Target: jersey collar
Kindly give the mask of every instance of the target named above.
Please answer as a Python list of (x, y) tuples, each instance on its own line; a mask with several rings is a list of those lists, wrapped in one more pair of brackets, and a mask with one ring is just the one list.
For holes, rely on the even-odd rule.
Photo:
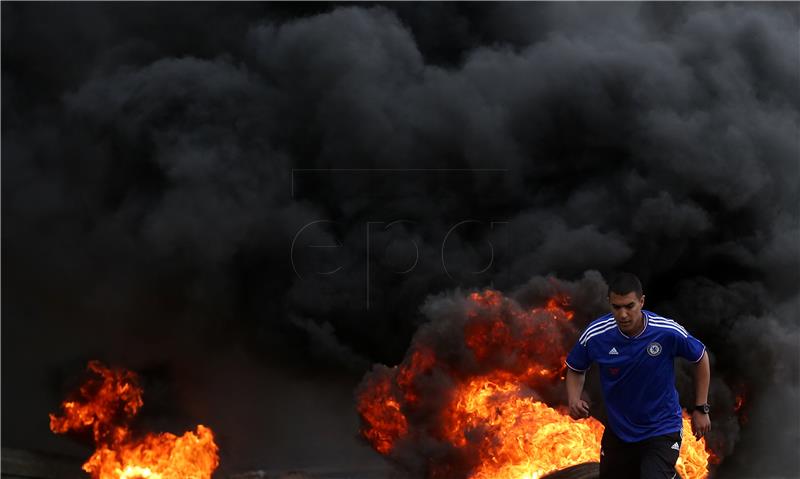
[(628, 339), (635, 339), (641, 336), (646, 330), (648, 326), (648, 315), (646, 311), (642, 309), (642, 313), (644, 324), (643, 329), (637, 335), (633, 336), (632, 337), (627, 335), (620, 330), (618, 326), (617, 327), (618, 330), (620, 334), (624, 337)]

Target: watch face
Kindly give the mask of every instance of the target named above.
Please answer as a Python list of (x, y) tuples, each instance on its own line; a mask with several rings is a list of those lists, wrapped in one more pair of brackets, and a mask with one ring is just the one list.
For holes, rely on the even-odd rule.
[(710, 412), (710, 408), (709, 405), (703, 405), (703, 412), (707, 414)]

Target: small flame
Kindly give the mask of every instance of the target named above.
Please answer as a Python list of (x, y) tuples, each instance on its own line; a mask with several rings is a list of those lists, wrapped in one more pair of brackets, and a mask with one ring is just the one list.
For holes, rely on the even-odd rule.
[(398, 372), (397, 377), (397, 383), (399, 387), (404, 393), (404, 397), (408, 403), (415, 403), (419, 400), (419, 396), (416, 390), (413, 382), (416, 377), (429, 371), (435, 363), (435, 358), (431, 350), (425, 349), (419, 349), (412, 352), (410, 363), (401, 367)]
[(408, 429), (407, 420), (401, 409), (400, 403), (395, 394), (390, 376), (378, 376), (378, 378), (369, 384), (363, 394), (359, 397), (358, 412), (366, 426), (361, 428), (361, 433), (373, 446), (380, 454), (387, 454), (391, 452), (396, 441), (407, 433)]
[(682, 418), (684, 434), (678, 459), (675, 467), (681, 477), (685, 479), (702, 479), (707, 477), (708, 473), (708, 465), (713, 454), (707, 451), (705, 437), (697, 441), (691, 433), (691, 420), (689, 415), (684, 409)]
[(553, 314), (561, 314), (565, 316), (567, 320), (571, 321), (574, 317), (574, 312), (567, 309), (569, 306), (569, 297), (565, 295), (556, 295), (548, 300), (544, 309), (545, 310)]
[(744, 396), (742, 395), (738, 395), (735, 399), (734, 411), (738, 413), (741, 409), (744, 404)]
[(749, 418), (745, 410), (746, 400), (746, 393), (743, 391), (735, 397), (734, 407), (734, 411), (738, 418), (741, 425), (748, 424)]
[(62, 415), (50, 414), (50, 429), (59, 434), (91, 428), (97, 449), (82, 467), (95, 479), (210, 479), (219, 462), (218, 451), (211, 429), (199, 424), (194, 432), (189, 431), (178, 437), (170, 433), (150, 434), (141, 439), (134, 439), (127, 425), (143, 405), (141, 389), (133, 372), (108, 368), (96, 361), (91, 361), (88, 366), (89, 371), (100, 377), (89, 379), (78, 391), (79, 400), (62, 402)]
[(85, 401), (66, 401), (62, 404), (63, 414), (62, 418), (50, 413), (50, 427), (53, 432), (62, 434), (72, 430), (92, 429), (94, 441), (98, 443), (111, 442), (122, 442), (127, 438), (128, 429), (124, 427), (115, 427), (112, 423), (117, 421), (126, 422), (136, 415), (143, 404), (142, 397), (142, 390), (136, 386), (136, 375), (130, 371), (110, 370), (97, 361), (91, 361), (87, 368), (94, 374), (100, 376), (100, 380), (89, 380), (80, 387), (79, 394)]

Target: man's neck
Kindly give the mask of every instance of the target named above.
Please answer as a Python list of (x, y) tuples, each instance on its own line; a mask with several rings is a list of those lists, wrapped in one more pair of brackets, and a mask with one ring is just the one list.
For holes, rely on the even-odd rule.
[(641, 315), (639, 322), (639, 327), (634, 330), (629, 336), (634, 337), (638, 335), (643, 331), (645, 326), (644, 323), (644, 313), (640, 313)]

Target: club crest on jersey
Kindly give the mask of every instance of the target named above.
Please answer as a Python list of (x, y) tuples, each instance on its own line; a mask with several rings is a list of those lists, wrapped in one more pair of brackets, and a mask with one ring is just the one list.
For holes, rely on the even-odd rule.
[(653, 357), (657, 356), (661, 353), (662, 349), (661, 345), (657, 342), (653, 342), (648, 345), (647, 350), (648, 354)]

